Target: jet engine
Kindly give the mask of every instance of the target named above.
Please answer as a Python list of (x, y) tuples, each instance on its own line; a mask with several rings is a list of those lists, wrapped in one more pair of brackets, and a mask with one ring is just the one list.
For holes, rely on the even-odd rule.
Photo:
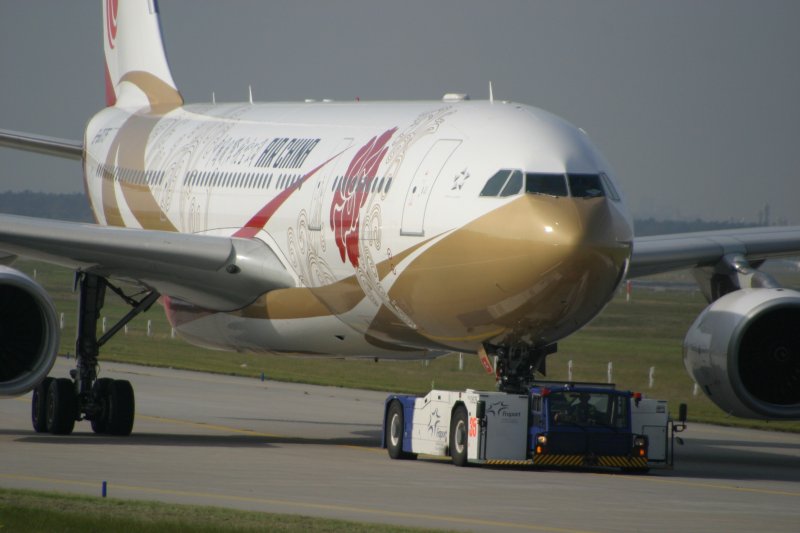
[(715, 301), (701, 313), (687, 333), (684, 342), (684, 363), (688, 372), (714, 403), (726, 412), (736, 416), (761, 419), (800, 419), (800, 292), (779, 288), (766, 289), (744, 289), (731, 292)]
[(60, 333), (54, 305), (46, 291), (38, 284), (23, 273), (4, 266), (0, 266), (0, 398), (21, 395), (33, 389), (46, 377), (53, 365), (58, 352)]

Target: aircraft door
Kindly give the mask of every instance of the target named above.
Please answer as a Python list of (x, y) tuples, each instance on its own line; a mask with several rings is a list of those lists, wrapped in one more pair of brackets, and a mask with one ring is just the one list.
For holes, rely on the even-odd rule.
[(334, 149), (327, 157), (334, 157), (339, 154), (336, 160), (332, 161), (329, 168), (319, 179), (315, 180), (314, 190), (312, 194), (311, 204), (309, 214), (309, 229), (318, 231), (321, 230), (325, 219), (322, 212), (322, 206), (326, 191), (330, 187), (332, 180), (343, 174), (346, 168), (347, 158), (345, 152), (353, 143), (354, 138), (344, 138), (338, 142)]
[(414, 175), (408, 189), (404, 205), (401, 224), (401, 235), (424, 236), (424, 217), (431, 192), (439, 175), (450, 157), (460, 144), (462, 140), (450, 139), (443, 139), (436, 142), (430, 149), (421, 162)]

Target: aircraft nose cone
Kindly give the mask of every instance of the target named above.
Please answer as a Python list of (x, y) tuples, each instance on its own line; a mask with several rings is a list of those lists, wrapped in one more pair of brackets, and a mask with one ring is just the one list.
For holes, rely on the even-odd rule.
[(630, 255), (631, 231), (624, 218), (603, 198), (591, 199), (524, 195), (466, 225), (434, 244), (409, 265), (389, 291), (389, 298), (412, 319), (418, 333), (443, 345), (468, 350), (485, 341), (549, 343), (574, 331), (587, 322), (607, 303), (621, 278)]
[(491, 342), (514, 342), (518, 340), (538, 344), (547, 344), (569, 335), (590, 321), (608, 302), (624, 276), (631, 253), (632, 229), (624, 213), (605, 197), (593, 198), (557, 198), (534, 195), (525, 197), (531, 222), (529, 226), (529, 290), (522, 292), (529, 297), (520, 307), (516, 316), (505, 322), (508, 329), (504, 337), (496, 338)]

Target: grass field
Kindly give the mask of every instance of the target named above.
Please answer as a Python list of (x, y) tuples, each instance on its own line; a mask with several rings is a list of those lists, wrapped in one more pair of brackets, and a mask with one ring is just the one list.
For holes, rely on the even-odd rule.
[(239, 511), (213, 507), (195, 506), (84, 497), (31, 491), (0, 489), (0, 531), (7, 532), (48, 533), (179, 533), (189, 531), (196, 533), (250, 532), (257, 531), (292, 532), (364, 532), (381, 531), (398, 533), (432, 531), (440, 531), (344, 521), (284, 514)]
[[(649, 397), (669, 400), (673, 413), (681, 402), (688, 403), (690, 420), (779, 430), (800, 431), (799, 422), (762, 422), (737, 419), (724, 414), (701, 393), (695, 395), (693, 383), (683, 368), (681, 348), (683, 338), (690, 325), (706, 304), (699, 291), (663, 291), (636, 289), (629, 304), (620, 293), (595, 321), (578, 333), (559, 343), (559, 353), (548, 358), (548, 379), (567, 379), (568, 362), (572, 360), (573, 380), (606, 382), (608, 363), (613, 365), (613, 379), (620, 387), (640, 391)], [(171, 329), (158, 305), (129, 324), (128, 333), (121, 332), (103, 348), (101, 360), (125, 362), (257, 377), (263, 373), (268, 379), (399, 392), (423, 393), (433, 387), (459, 389), (466, 388), (493, 389), (495, 380), (484, 372), (476, 356), (464, 354), (464, 371), (459, 370), (459, 356), (454, 354), (428, 362), (406, 362), (305, 358), (212, 351), (194, 347), (171, 336)], [(72, 291), (72, 273), (67, 270), (28, 261), (19, 261), (15, 267), (36, 278), (53, 296), (58, 310), (64, 317), (61, 353), (74, 353), (76, 296)], [(109, 326), (129, 310), (112, 294), (108, 294), (104, 311)], [(665, 279), (672, 281), (686, 280), (686, 274), (672, 274)], [(796, 275), (783, 282), (797, 287)], [(650, 367), (654, 368), (654, 382), (650, 388)], [(147, 335), (147, 320), (151, 321), (151, 336)]]

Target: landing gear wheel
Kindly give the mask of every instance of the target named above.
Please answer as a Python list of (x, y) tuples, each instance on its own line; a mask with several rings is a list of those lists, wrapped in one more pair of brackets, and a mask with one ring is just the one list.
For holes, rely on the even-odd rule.
[(404, 414), (402, 404), (395, 400), (390, 405), (387, 415), (385, 430), (385, 440), (389, 456), (393, 459), (416, 459), (418, 455), (403, 451), (402, 447), (404, 430)]
[[(76, 341), (76, 368), (69, 373), (74, 378), (77, 401), (74, 418), (89, 420), (95, 433), (123, 436), (130, 435), (134, 423), (135, 403), (133, 389), (128, 381), (97, 378), (99, 356), (101, 347), (137, 315), (149, 309), (160, 297), (158, 292), (151, 290), (138, 299), (128, 295), (120, 288), (113, 285), (103, 276), (80, 271), (76, 275), (75, 283), (80, 288), (78, 304), (78, 333)], [(111, 327), (109, 331), (98, 339), (98, 324), (104, 304), (107, 289), (113, 292), (133, 309)]]
[(133, 389), (129, 381), (123, 380), (111, 380), (108, 392), (107, 401), (107, 425), (106, 429), (107, 433), (117, 436), (127, 436), (131, 434), (134, 420), (135, 410), (135, 402)]
[(465, 466), (468, 464), (467, 459), (468, 435), (468, 414), (466, 409), (463, 405), (459, 405), (454, 411), (451, 422), (450, 435), (450, 452), (453, 464), (457, 466)]
[(109, 393), (111, 385), (114, 380), (107, 378), (101, 378), (96, 380), (95, 384), (93, 385), (92, 392), (95, 402), (100, 406), (100, 410), (93, 417), (90, 421), (93, 432), (97, 434), (103, 434), (107, 432), (108, 426), (109, 402)]
[(46, 400), (46, 422), (48, 431), (53, 434), (60, 435), (67, 435), (72, 433), (76, 419), (77, 409), (77, 399), (73, 382), (69, 379), (65, 378), (59, 378), (53, 380), (50, 384)]
[(47, 400), (49, 389), (55, 378), (47, 377), (33, 390), (31, 418), (33, 427), (36, 433), (42, 433), (47, 432)]

